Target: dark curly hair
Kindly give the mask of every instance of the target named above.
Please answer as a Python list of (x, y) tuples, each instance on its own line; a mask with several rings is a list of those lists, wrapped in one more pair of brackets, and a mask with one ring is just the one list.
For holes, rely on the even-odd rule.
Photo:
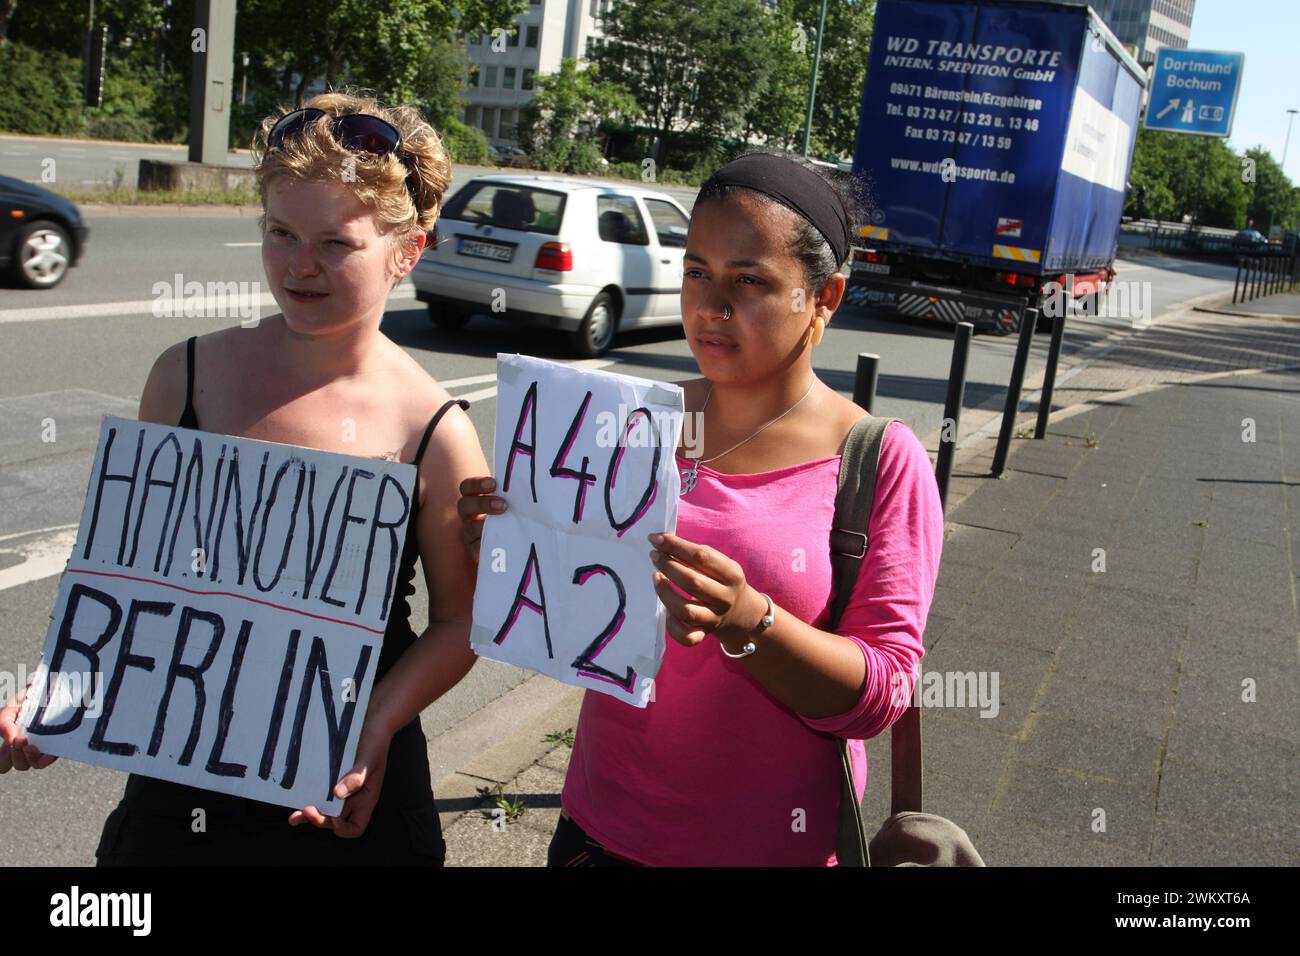
[[(790, 255), (801, 262), (804, 271), (806, 287), (810, 290), (820, 291), (830, 277), (841, 270), (847, 262), (836, 262), (836, 256), (830, 245), (818, 230), (807, 220), (799, 215), (797, 229), (788, 248)], [(771, 150), (750, 150), (737, 156), (760, 154), (778, 156), (795, 162), (813, 171), (831, 186), (846, 211), (851, 235), (856, 235), (858, 227), (864, 222), (869, 203), (868, 190), (852, 175), (819, 165), (800, 155)], [(700, 192), (695, 203), (696, 209), (704, 202), (726, 200), (741, 191), (758, 199), (771, 206), (782, 205), (767, 195), (744, 186), (728, 184), (710, 186)]]

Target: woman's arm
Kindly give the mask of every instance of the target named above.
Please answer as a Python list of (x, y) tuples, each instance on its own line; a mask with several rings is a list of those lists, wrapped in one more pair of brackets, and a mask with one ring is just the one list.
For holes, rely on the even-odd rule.
[[(658, 548), (675, 559), (656, 564), (676, 584), (695, 597), (684, 600), (656, 575), (660, 595), (669, 610), (669, 633), (686, 644), (703, 640), (704, 628), (722, 619), (713, 632), (729, 651), (736, 654), (751, 637), (759, 650), (740, 661), (770, 693), (817, 729), (847, 737), (874, 737), (901, 715), (911, 695), (899, 693), (900, 685), (910, 691), (912, 674), (923, 653), (922, 636), (938, 570), (943, 537), (943, 516), (928, 456), (911, 431), (895, 425), (887, 432), (880, 462), (871, 521), (870, 547), (837, 633), (820, 630), (777, 608), (775, 624), (755, 634), (767, 604), (745, 581), (739, 566), (724, 556), (669, 535)], [(681, 624), (683, 614), (695, 618), (694, 623)]]
[(429, 598), (429, 620), (426, 629), (374, 689), (368, 720), (390, 736), (461, 680), (477, 660), (469, 642), (475, 575), (474, 563), (464, 543), (457, 506), (460, 482), (467, 477), (488, 473), (487, 465), (472, 422), (461, 408), (452, 408), (440, 419), (422, 462), (421, 476), (424, 492), (416, 530)]
[(170, 425), (175, 425), (180, 419), (186, 405), (186, 343), (182, 341), (171, 346), (162, 352), (155, 361), (148, 375), (140, 400), (138, 415), (138, 421)]

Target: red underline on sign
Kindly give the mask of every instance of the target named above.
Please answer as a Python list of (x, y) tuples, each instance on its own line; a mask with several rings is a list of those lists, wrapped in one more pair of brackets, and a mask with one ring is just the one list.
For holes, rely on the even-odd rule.
[(76, 569), (69, 569), (66, 573), (112, 577), (144, 583), (160, 587), (170, 588), (201, 596), (225, 596), (340, 625), (357, 628), (375, 634), (383, 635), (385, 631), (375, 629), (356, 623), (328, 617), (230, 592), (203, 591), (184, 587), (176, 584), (116, 573)]

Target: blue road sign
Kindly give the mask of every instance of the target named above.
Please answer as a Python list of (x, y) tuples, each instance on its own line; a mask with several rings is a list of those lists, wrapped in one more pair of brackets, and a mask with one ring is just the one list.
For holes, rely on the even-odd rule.
[(1163, 48), (1158, 51), (1144, 125), (1149, 129), (1223, 137), (1229, 136), (1244, 67), (1244, 53)]

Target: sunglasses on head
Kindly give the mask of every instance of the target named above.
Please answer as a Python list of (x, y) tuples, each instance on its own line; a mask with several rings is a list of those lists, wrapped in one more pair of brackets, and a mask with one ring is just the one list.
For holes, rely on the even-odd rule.
[(268, 134), (268, 148), (281, 149), (286, 138), (298, 135), (311, 123), (324, 116), (330, 116), (333, 135), (345, 149), (354, 152), (363, 152), (378, 156), (395, 154), (410, 171), (405, 185), (419, 208), (418, 177), (411, 154), (402, 148), (403, 140), (401, 131), (395, 126), (379, 117), (368, 114), (333, 115), (316, 108), (304, 108), (289, 113), (279, 119)]

